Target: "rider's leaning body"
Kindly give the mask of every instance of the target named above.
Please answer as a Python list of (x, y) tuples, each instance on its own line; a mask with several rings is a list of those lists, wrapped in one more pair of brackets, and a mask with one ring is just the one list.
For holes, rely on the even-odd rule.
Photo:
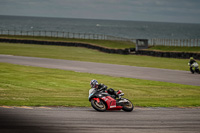
[(193, 57), (190, 57), (189, 65), (191, 66), (192, 64), (196, 62)]
[(108, 93), (111, 95), (114, 95), (115, 97), (119, 97), (118, 96), (115, 91), (111, 88), (107, 89), (107, 86), (101, 83), (100, 85), (97, 80), (93, 79), (93, 81), (92, 79), (90, 83), (91, 89), (90, 88), (89, 93), (90, 95), (92, 91), (96, 90)]
[(190, 66), (190, 70), (193, 74), (194, 72), (192, 64), (196, 62), (193, 57), (190, 57), (190, 58), (188, 65)]

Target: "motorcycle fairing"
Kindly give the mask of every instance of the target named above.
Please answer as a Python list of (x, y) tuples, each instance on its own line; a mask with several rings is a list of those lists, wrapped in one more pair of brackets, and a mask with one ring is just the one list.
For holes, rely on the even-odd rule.
[(107, 96), (111, 96), (107, 93), (102, 93), (95, 91), (94, 90), (91, 94), (90, 93), (88, 98), (90, 102), (91, 100), (91, 99), (95, 98), (99, 98), (102, 99), (100, 98)]
[(92, 98), (95, 100), (96, 100), (99, 104), (100, 100), (99, 98)]
[(92, 98), (93, 99), (97, 101), (99, 104), (100, 100), (100, 99), (104, 101), (105, 102), (107, 106), (107, 110), (119, 110), (123, 108), (123, 103), (119, 103), (119, 101), (111, 97), (111, 95), (105, 92), (98, 92), (94, 90), (92, 90), (91, 92), (90, 90), (89, 97), (88, 96), (90, 102)]
[(107, 97), (102, 97), (101, 99), (106, 102), (107, 106), (107, 110), (118, 109), (122, 109), (122, 106), (117, 106), (116, 104), (116, 100), (114, 99), (110, 96), (105, 96)]

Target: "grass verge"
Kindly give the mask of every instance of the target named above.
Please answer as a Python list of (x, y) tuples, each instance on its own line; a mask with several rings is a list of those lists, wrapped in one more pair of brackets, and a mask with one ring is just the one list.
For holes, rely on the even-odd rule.
[(96, 62), (103, 63), (116, 64), (134, 66), (146, 67), (161, 68), (168, 69), (183, 70), (188, 71), (189, 69), (187, 64), (189, 60), (187, 59), (164, 58), (158, 57), (145, 56), (133, 55), (125, 55), (113, 54), (103, 53), (96, 50), (86, 49), (87, 48), (73, 47), (56, 46), (42, 45), (20, 44), (10, 43), (0, 43), (0, 54), (18, 55), (21, 56), (39, 57), (50, 58), (59, 59), (74, 60), (81, 61)]
[(88, 99), (88, 91), (90, 86), (89, 83), (91, 79), (96, 79), (100, 82), (104, 83), (109, 87), (116, 89), (121, 89), (125, 93), (125, 97), (129, 99), (133, 102), (135, 106), (152, 107), (193, 107), (200, 106), (200, 88), (196, 86), (184, 85), (163, 82), (125, 78), (113, 77), (95, 74), (81, 73), (77, 72), (60, 70), (56, 69), (49, 69), (37, 67), (32, 67), (16, 65), (4, 63), (0, 63), (0, 106), (63, 106), (90, 106)]
[(164, 51), (171, 52), (187, 52), (200, 53), (200, 47), (184, 47), (170, 46), (154, 46), (148, 49), (151, 50)]
[(51, 41), (56, 41), (71, 42), (84, 43), (100, 46), (110, 48), (120, 49), (129, 48), (134, 48), (135, 46), (135, 44), (131, 42), (127, 41), (122, 41), (106, 40), (100, 40), (84, 39), (78, 39), (68, 38), (52, 37), (47, 37), (33, 36), (35, 37), (31, 36), (21, 36), (17, 35), (13, 36), (5, 35), (0, 35), (0, 38), (4, 38), (17, 39), (25, 39), (34, 40)]
[[(134, 48), (135, 46), (135, 44), (131, 42), (127, 41), (119, 41), (101, 40), (83, 39), (66, 38), (56, 37), (50, 37), (32, 36), (28, 36), (22, 35), (24, 36), (18, 35), (0, 35), (0, 38), (20, 39), (40, 40), (51, 41), (60, 41), (71, 42), (86, 43), (94, 45), (96, 45), (104, 47), (120, 49), (129, 48)], [(200, 53), (200, 47), (189, 47), (181, 46), (183, 47), (173, 46), (153, 46), (148, 49), (150, 50), (164, 51), (177, 52), (187, 52)]]

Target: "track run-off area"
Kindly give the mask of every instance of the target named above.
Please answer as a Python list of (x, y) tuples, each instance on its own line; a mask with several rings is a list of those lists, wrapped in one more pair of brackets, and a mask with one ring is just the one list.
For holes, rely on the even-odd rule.
[(0, 132), (3, 133), (67, 133), (114, 133), (118, 132), (125, 133), (185, 133), (199, 133), (200, 129), (200, 108), (142, 108), (136, 107), (132, 112), (116, 111), (97, 112), (93, 108), (79, 107), (21, 107), (16, 107), (2, 106), (0, 109)]
[(32, 66), (48, 68), (53, 68), (65, 70), (69, 70), (77, 72), (82, 72), (89, 73), (100, 74), (118, 77), (126, 77), (130, 78), (143, 79), (150, 80), (167, 82), (174, 83), (189, 85), (200, 86), (200, 74), (192, 74), (188, 71), (172, 70), (167, 69), (163, 69), (144, 67), (140, 67), (121, 65), (110, 64), (98, 63), (91, 62), (75, 61), (70, 60), (52, 59), (45, 58), (29, 57), (20, 56), (4, 55), (0, 55), (0, 62), (10, 63), (15, 64), (21, 65)]
[[(24, 106), (20, 107), (10, 106), (0, 106), (0, 133), (72, 133), (114, 133), (118, 132), (125, 133), (186, 133), (199, 133), (200, 129), (200, 108), (144, 108), (136, 107), (132, 112), (114, 111), (98, 112), (92, 108), (82, 107), (30, 107)], [(118, 77), (125, 77), (159, 81), (189, 85), (200, 86), (200, 74), (192, 74), (188, 71), (183, 71), (162, 69), (142, 67), (98, 63), (77, 61), (54, 59), (18, 56), (6, 55), (0, 55), (0, 62), (7, 63), (29, 66), (34, 66), (38, 67), (51, 68), (89, 73), (100, 74)]]

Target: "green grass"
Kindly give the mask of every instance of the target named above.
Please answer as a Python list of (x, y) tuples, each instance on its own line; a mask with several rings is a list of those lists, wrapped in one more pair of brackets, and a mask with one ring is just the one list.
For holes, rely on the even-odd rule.
[(151, 107), (193, 107), (200, 106), (200, 87), (170, 83), (154, 81), (134, 79), (130, 78), (123, 78), (107, 76), (95, 74), (81, 73), (77, 72), (60, 70), (56, 69), (49, 69), (37, 67), (32, 67), (16, 65), (4, 63), (0, 63), (0, 106), (6, 105), (7, 106), (90, 106), (88, 99), (88, 92), (90, 88), (89, 83), (91, 79), (96, 79), (101, 82), (115, 89), (115, 90), (120, 89), (125, 93), (125, 97), (131, 100), (136, 106)]
[(96, 50), (86, 49), (87, 48), (73, 47), (56, 46), (42, 45), (20, 44), (8, 43), (0, 43), (0, 54), (18, 55), (22, 56), (41, 57), (48, 58), (61, 59), (72, 60), (83, 61), (96, 62), (103, 63), (116, 64), (134, 66), (146, 67), (161, 68), (168, 69), (183, 70), (188, 71), (189, 69), (187, 64), (189, 60), (187, 59), (164, 58), (158, 57), (145, 56), (133, 55), (127, 55), (111, 54), (100, 52)]
[[(20, 39), (38, 40), (53, 41), (57, 41), (74, 42), (85, 43), (89, 44), (96, 45), (104, 47), (120, 49), (129, 48), (134, 48), (135, 46), (135, 44), (131, 42), (127, 41), (119, 41), (101, 40), (83, 39), (64, 38), (56, 37), (48, 37), (32, 36), (28, 36), (22, 35), (24, 36), (16, 35), (0, 35), (0, 38)], [(189, 52), (200, 53), (200, 47), (187, 47), (169, 46), (153, 46), (148, 49), (150, 50), (166, 51), (181, 52)]]
[(163, 51), (172, 52), (170, 51), (177, 52), (187, 52), (200, 53), (200, 47), (184, 47), (170, 46), (153, 46), (155, 47), (150, 47), (149, 50), (154, 50)]
[(60, 41), (69, 42), (86, 43), (88, 44), (100, 46), (110, 48), (119, 49), (130, 48), (134, 48), (135, 46), (135, 44), (131, 42), (127, 41), (123, 41), (101, 40), (84, 39), (79, 39), (67, 38), (51, 37), (44, 37), (34, 36), (36, 37), (28, 36), (19, 36), (15, 35), (11, 36), (5, 35), (0, 35), (0, 38), (4, 38), (17, 39), (22, 39), (37, 40), (54, 41)]

